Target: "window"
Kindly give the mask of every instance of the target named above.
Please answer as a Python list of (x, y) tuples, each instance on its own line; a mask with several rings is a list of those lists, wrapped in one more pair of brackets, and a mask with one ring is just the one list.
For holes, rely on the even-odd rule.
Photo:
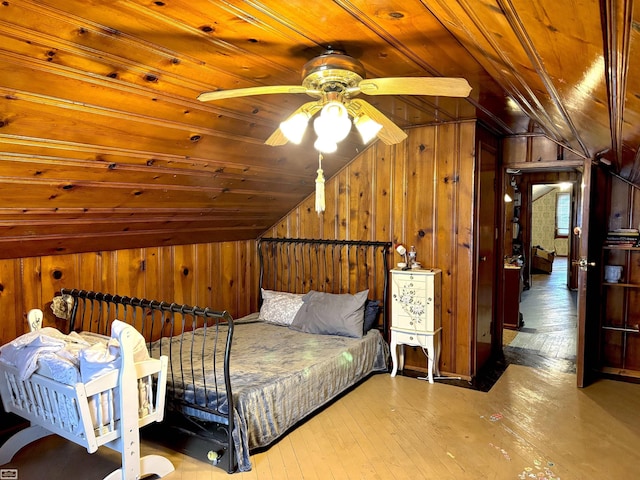
[(556, 238), (563, 238), (569, 236), (570, 228), (571, 204), (571, 194), (567, 192), (558, 192), (556, 195)]

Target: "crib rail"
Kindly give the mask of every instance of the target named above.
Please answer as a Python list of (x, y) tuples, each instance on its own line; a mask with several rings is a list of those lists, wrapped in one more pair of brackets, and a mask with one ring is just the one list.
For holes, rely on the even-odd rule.
[[(183, 412), (188, 408), (209, 414), (225, 427), (227, 445), (233, 445), (232, 434), (234, 426), (233, 409), (233, 395), (229, 371), (234, 322), (228, 312), (188, 305), (150, 300), (75, 289), (62, 289), (60, 294), (72, 296), (73, 302), (69, 322), (70, 331), (85, 331), (103, 334), (108, 333), (112, 320), (117, 319), (133, 326), (145, 339), (151, 357), (158, 358), (162, 355), (168, 356), (167, 393), (167, 407), (174, 412)], [(204, 337), (201, 352), (193, 352), (197, 334)], [(229, 447), (229, 464), (234, 465), (234, 449)]]
[[(120, 424), (122, 416), (115, 387), (120, 387), (119, 380), (120, 370), (114, 370), (89, 382), (68, 385), (35, 373), (27, 379), (21, 379), (19, 371), (16, 367), (0, 362), (0, 393), (5, 411), (16, 414), (30, 421), (33, 426), (39, 427), (35, 431), (27, 432), (25, 436), (35, 438), (54, 433), (86, 448), (89, 453), (95, 452), (100, 446), (109, 444), (119, 438), (121, 434)], [(140, 427), (163, 419), (164, 403), (165, 379), (167, 368), (167, 358), (159, 360), (154, 359), (134, 365), (139, 395), (138, 402), (137, 420)], [(7, 448), (3, 447), (0, 457), (0, 464), (5, 464), (15, 452), (11, 447)], [(18, 437), (15, 441), (17, 448), (24, 444), (25, 440)]]
[[(97, 439), (104, 435), (107, 441), (113, 440), (117, 435), (113, 410), (113, 396), (110, 397), (112, 408), (112, 421), (106, 423), (95, 430), (91, 421), (92, 415), (89, 409), (89, 401), (96, 399), (87, 397), (83, 384), (65, 385), (34, 373), (28, 380), (20, 380), (17, 368), (0, 363), (1, 380), (0, 385), (4, 409), (9, 412), (14, 413), (36, 424), (45, 426), (47, 430), (86, 447), (89, 453), (95, 452), (99, 445)], [(98, 395), (112, 395), (112, 389), (95, 394)], [(103, 399), (99, 398), (98, 403)], [(117, 375), (115, 379), (117, 384)]]

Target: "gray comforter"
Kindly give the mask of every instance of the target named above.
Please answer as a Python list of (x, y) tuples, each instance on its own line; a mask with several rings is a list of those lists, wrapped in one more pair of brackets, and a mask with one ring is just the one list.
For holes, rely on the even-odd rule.
[[(230, 373), (235, 405), (234, 412), (235, 425), (233, 433), (239, 470), (246, 471), (251, 469), (249, 454), (251, 449), (269, 445), (302, 419), (374, 371), (387, 370), (389, 352), (387, 344), (376, 329), (359, 339), (337, 336), (308, 334), (292, 330), (286, 327), (257, 321), (257, 313), (236, 321), (231, 352)], [(210, 369), (203, 369), (202, 364), (211, 366), (214, 354), (209, 344), (203, 345), (204, 336), (201, 328), (181, 344), (177, 338), (172, 341), (168, 387), (171, 395), (181, 397), (190, 402), (228, 412), (222, 376), (222, 352), (216, 353), (217, 380)], [(183, 406), (184, 413), (211, 421), (221, 421), (221, 417)], [(162, 354), (168, 354), (168, 339), (162, 339)], [(152, 350), (152, 355), (158, 354), (157, 343)], [(217, 381), (218, 393), (213, 387)], [(214, 333), (210, 328), (207, 335)], [(203, 387), (206, 383), (206, 396)]]

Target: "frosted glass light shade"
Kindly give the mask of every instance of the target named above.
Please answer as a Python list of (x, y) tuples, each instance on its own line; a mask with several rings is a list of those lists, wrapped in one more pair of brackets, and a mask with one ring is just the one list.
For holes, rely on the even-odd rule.
[(305, 133), (310, 116), (304, 112), (300, 112), (280, 123), (280, 128), (282, 132), (289, 141), (296, 144), (300, 144)]
[(351, 127), (351, 123), (349, 119), (348, 113), (345, 107), (342, 103), (335, 101), (330, 101), (323, 107), (319, 117), (314, 122), (314, 129), (318, 137), (323, 137), (329, 139), (335, 143), (337, 143), (344, 139), (349, 134)]
[(365, 144), (374, 139), (382, 128), (382, 125), (377, 122), (373, 120), (367, 115), (362, 115), (354, 119), (354, 123), (363, 140)]
[(326, 137), (319, 136), (314, 144), (314, 148), (319, 151), (323, 153), (334, 153), (337, 149), (337, 143)]

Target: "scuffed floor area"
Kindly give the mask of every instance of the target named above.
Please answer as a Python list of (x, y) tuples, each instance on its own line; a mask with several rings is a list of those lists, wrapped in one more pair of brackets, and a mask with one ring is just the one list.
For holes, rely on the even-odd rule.
[[(637, 413), (640, 409), (640, 385), (603, 379), (584, 389), (575, 388), (575, 375), (511, 364), (488, 393), (401, 376), (392, 378), (387, 374), (376, 375), (310, 419), (267, 450), (252, 456), (254, 470), (230, 477), (240, 479), (469, 479), (634, 479), (640, 459), (640, 424)], [(72, 480), (100, 479), (116, 467), (119, 456), (103, 448), (91, 456), (84, 450), (60, 438), (50, 437), (23, 449), (7, 468), (17, 468), (21, 479), (42, 478)], [(167, 454), (177, 470), (165, 478), (191, 480), (231, 478), (220, 469), (145, 441), (141, 452)]]

